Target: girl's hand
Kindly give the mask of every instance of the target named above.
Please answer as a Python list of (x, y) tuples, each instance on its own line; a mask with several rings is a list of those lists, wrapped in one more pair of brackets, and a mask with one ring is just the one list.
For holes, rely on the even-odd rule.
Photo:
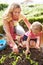
[(38, 49), (40, 49), (40, 46), (36, 44), (35, 48)]

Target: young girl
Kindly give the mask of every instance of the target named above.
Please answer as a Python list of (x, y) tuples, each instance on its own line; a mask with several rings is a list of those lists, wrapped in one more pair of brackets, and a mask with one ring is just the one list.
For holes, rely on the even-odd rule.
[(22, 38), (23, 42), (22, 40), (22, 46), (24, 47), (25, 45), (26, 49), (26, 54), (30, 53), (29, 48), (34, 48), (39, 49), (40, 47), (40, 42), (41, 44), (40, 39), (40, 37), (42, 33), (42, 24), (41, 23), (36, 21), (36, 22), (33, 23), (30, 28), (30, 31), (26, 32), (24, 36)]
[(15, 53), (18, 53), (18, 48), (14, 41), (15, 40), (17, 39), (17, 35), (24, 35), (25, 32), (23, 28), (19, 25), (19, 22), (22, 18), (24, 22), (27, 26), (29, 30), (30, 25), (31, 25), (28, 21), (25, 16), (21, 14), (21, 8), (19, 4), (13, 3), (8, 7), (8, 8), (3, 16), (3, 26), (7, 37), (7, 41), (10, 43), (8, 43), (12, 48)]

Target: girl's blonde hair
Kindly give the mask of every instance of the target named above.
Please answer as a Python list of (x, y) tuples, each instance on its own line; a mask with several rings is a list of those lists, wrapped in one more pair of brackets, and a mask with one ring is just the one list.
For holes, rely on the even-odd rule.
[(9, 6), (5, 12), (3, 16), (3, 19), (7, 19), (5, 20), (10, 21), (12, 20), (12, 14), (14, 9), (16, 8), (20, 8), (21, 9), (20, 5), (16, 3), (13, 3), (10, 5)]
[(33, 28), (35, 27), (39, 30), (42, 31), (42, 24), (40, 22), (37, 21), (33, 22), (33, 23), (30, 28), (31, 32)]

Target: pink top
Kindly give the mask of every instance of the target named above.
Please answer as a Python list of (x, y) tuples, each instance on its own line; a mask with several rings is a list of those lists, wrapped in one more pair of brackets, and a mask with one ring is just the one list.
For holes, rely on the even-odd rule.
[(41, 32), (36, 35), (34, 33), (27, 31), (29, 32), (27, 32), (24, 34), (32, 39), (37, 38), (39, 36), (41, 36), (42, 32)]
[(18, 34), (14, 33), (15, 28), (14, 30), (14, 27), (12, 23), (9, 23), (10, 30), (11, 36), (12, 36), (15, 41), (16, 39), (16, 35)]

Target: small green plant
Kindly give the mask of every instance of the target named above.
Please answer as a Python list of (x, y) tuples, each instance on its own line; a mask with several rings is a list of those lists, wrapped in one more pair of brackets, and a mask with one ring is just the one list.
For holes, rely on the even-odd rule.
[(30, 56), (31, 54), (27, 55), (26, 54), (26, 59), (30, 60), (30, 64), (34, 65), (38, 65), (38, 62), (35, 61), (30, 58)]
[(3, 55), (0, 60), (0, 64), (4, 63), (5, 59), (6, 59), (6, 55)]
[(20, 58), (22, 57), (18, 56), (15, 61), (12, 62), (12, 65), (16, 65), (19, 59), (22, 59)]

